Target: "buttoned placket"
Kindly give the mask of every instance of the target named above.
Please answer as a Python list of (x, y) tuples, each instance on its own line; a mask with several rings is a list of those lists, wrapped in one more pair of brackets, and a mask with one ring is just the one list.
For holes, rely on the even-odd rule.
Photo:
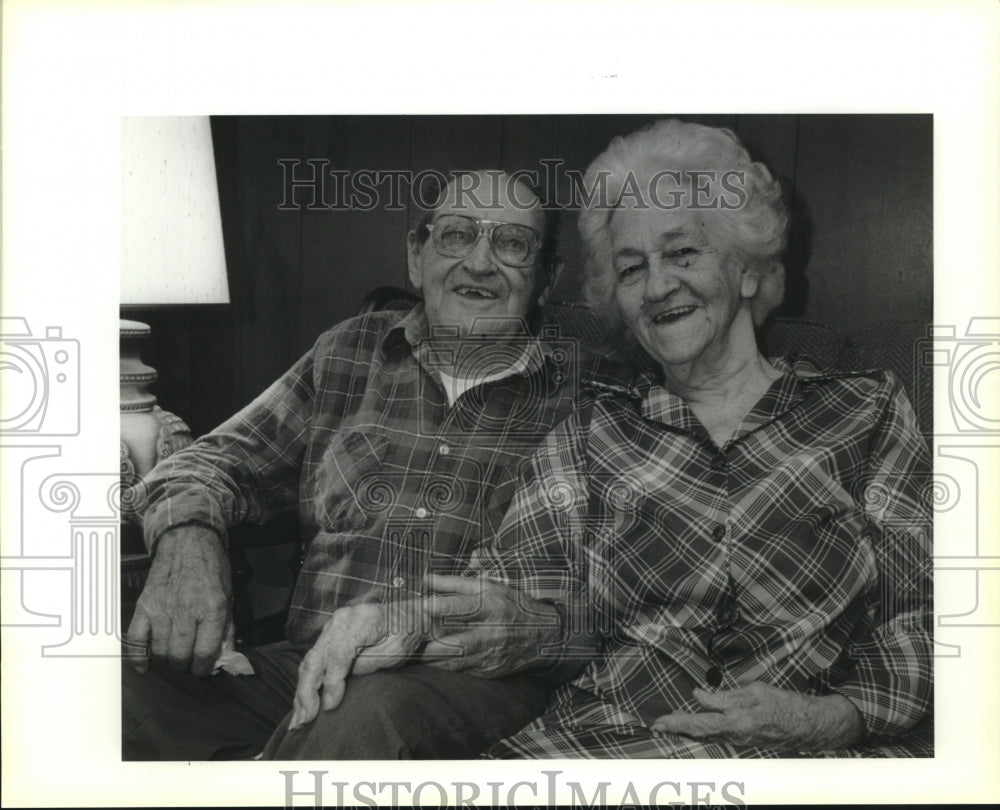
[[(423, 580), (428, 571), (433, 554), (435, 514), (420, 500), (427, 491), (427, 481), (432, 480), (437, 471), (435, 464), (440, 453), (428, 451), (427, 445), (436, 441), (434, 437), (422, 434), (432, 426), (436, 433), (441, 431), (448, 419), (450, 409), (442, 386), (434, 374), (427, 374), (421, 362), (421, 347), (426, 351), (426, 343), (409, 347), (413, 363), (403, 372), (409, 376), (421, 409), (417, 426), (418, 437), (410, 450), (410, 454), (431, 459), (430, 467), (417, 470), (407, 467), (405, 475), (405, 486), (385, 519), (385, 539), (390, 556), (384, 575), (383, 601), (406, 600), (423, 591)], [(428, 396), (428, 380), (432, 380), (437, 396)]]
[[(437, 530), (441, 516), (435, 513), (434, 505), (421, 500), (437, 481), (452, 487), (463, 465), (471, 467), (476, 463), (464, 438), (470, 428), (483, 420), (484, 414), (472, 406), (480, 406), (485, 411), (489, 410), (491, 392), (496, 386), (511, 385), (513, 380), (539, 371), (521, 370), (514, 375), (483, 383), (462, 393), (454, 402), (449, 403), (444, 385), (434, 369), (441, 357), (430, 354), (431, 350), (426, 343), (410, 348), (416, 367), (418, 394), (426, 410), (421, 422), (421, 429), (433, 428), (435, 434), (420, 440), (428, 442), (427, 451), (420, 454), (429, 461), (428, 466), (419, 472), (423, 482), (410, 488), (421, 493), (420, 499), (411, 496), (408, 503), (396, 505), (386, 521), (399, 527), (390, 545), (400, 550), (390, 562), (386, 592), (388, 598), (404, 588), (411, 592), (421, 589), (423, 576), (433, 556)], [(532, 412), (538, 423), (531, 423), (537, 432), (547, 432), (550, 426), (541, 413), (550, 406), (540, 398)], [(412, 561), (406, 558), (421, 551), (423, 559)], [(510, 415), (498, 413), (491, 415), (496, 419)], [(548, 356), (543, 356), (542, 363), (548, 362)], [(481, 469), (485, 476), (487, 464)]]
[[(436, 373), (430, 373), (419, 364), (419, 352), (414, 350), (421, 386), (432, 385), (437, 393), (437, 398), (421, 396), (425, 416), (433, 415), (434, 434), (420, 438), (427, 448), (421, 455), (429, 459), (429, 464), (418, 472), (421, 481), (410, 488), (414, 494), (389, 517), (389, 531), (396, 536), (390, 536), (390, 546), (399, 549), (391, 561), (387, 574), (388, 586), (386, 593), (389, 598), (403, 589), (413, 592), (423, 591), (423, 578), (430, 572), (430, 565), (434, 556), (435, 530), (440, 516), (436, 513), (433, 504), (424, 501), (428, 492), (434, 491), (436, 482), (450, 488), (454, 486), (461, 464), (468, 461), (467, 454), (462, 448), (460, 423), (468, 406), (464, 392), (454, 403), (449, 403), (444, 386)], [(425, 417), (420, 421), (422, 430), (430, 427)], [(391, 529), (393, 523), (401, 528)]]

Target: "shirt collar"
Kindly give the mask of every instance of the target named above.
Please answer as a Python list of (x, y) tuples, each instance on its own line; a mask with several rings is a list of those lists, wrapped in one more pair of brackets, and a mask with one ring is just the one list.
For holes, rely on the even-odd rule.
[(782, 372), (782, 376), (775, 380), (755, 406), (744, 417), (733, 439), (738, 438), (779, 418), (800, 403), (804, 395), (802, 383), (795, 367), (780, 358), (769, 361), (773, 366)]
[[(420, 351), (426, 352), (431, 331), (423, 302), (420, 302), (386, 333), (381, 345), (386, 358), (411, 355), (425, 366), (426, 358), (421, 362)], [(535, 373), (545, 364), (564, 365), (568, 350), (566, 344), (569, 339), (559, 339), (557, 334), (549, 334), (543, 331), (542, 336), (528, 335), (519, 336), (510, 342), (514, 344), (511, 359), (526, 357), (516, 374), (529, 375)], [(563, 374), (559, 379), (564, 379), (567, 375)]]
[(402, 352), (407, 354), (420, 345), (421, 341), (427, 338), (429, 334), (429, 327), (423, 302), (418, 302), (413, 308), (400, 319), (398, 323), (388, 330), (382, 341), (381, 346), (384, 354), (387, 358), (397, 356)]
[[(752, 409), (745, 415), (731, 442), (779, 418), (801, 402), (805, 394), (804, 386), (813, 378), (822, 379), (811, 364), (788, 362), (782, 358), (770, 359), (773, 366), (782, 372)], [(642, 371), (635, 376), (630, 386), (624, 389), (617, 387), (615, 393), (624, 393), (637, 401), (642, 417), (665, 424), (686, 432), (707, 435), (692, 411), (683, 399), (664, 388), (660, 373), (653, 371)], [(612, 388), (598, 384), (596, 388)]]

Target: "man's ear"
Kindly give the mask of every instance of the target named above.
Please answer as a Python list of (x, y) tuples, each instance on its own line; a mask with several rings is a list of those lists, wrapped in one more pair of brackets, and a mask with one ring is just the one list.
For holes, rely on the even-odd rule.
[(409, 231), (407, 239), (407, 254), (408, 272), (410, 280), (415, 289), (419, 291), (422, 290), (422, 262), (421, 251), (423, 246), (418, 239), (415, 231)]
[(538, 308), (543, 306), (547, 301), (563, 269), (564, 265), (563, 261), (559, 259), (548, 274), (548, 276), (540, 288), (536, 299)]

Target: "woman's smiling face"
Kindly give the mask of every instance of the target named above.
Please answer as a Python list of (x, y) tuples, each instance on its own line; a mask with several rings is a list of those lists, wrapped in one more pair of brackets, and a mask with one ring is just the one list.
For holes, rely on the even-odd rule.
[(711, 244), (703, 218), (687, 210), (648, 206), (619, 208), (611, 217), (610, 230), (616, 301), (624, 321), (646, 351), (664, 367), (692, 364), (714, 365), (725, 360), (730, 350), (730, 330), (742, 306), (756, 291), (756, 275), (743, 270), (724, 247)]

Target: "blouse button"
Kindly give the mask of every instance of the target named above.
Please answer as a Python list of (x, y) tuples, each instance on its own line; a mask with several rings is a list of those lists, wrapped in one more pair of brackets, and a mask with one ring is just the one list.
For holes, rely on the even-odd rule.
[(423, 507), (418, 507), (415, 511), (416, 517), (422, 519), (427, 517), (429, 513), (427, 509)]
[(732, 598), (727, 598), (717, 607), (716, 614), (717, 621), (725, 628), (732, 625), (738, 619), (738, 608), (736, 603)]

